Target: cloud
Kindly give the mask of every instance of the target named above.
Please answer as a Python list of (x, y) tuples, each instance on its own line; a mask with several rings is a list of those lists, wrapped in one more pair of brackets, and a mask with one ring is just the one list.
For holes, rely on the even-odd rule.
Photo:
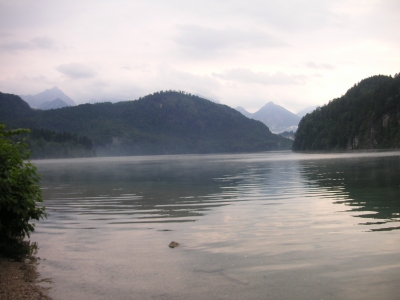
[(264, 72), (254, 72), (248, 69), (240, 68), (234, 69), (228, 70), (221, 74), (212, 74), (215, 76), (227, 80), (231, 80), (246, 83), (255, 83), (265, 85), (293, 85), (304, 84), (307, 76), (301, 75), (289, 75), (279, 72), (275, 74), (271, 74)]
[(32, 47), (33, 46), (29, 43), (25, 42), (19, 42), (16, 41), (12, 42), (4, 43), (0, 44), (0, 49), (4, 51), (13, 52), (15, 52), (21, 50), (31, 49)]
[(146, 73), (152, 72), (150, 70), (150, 66), (147, 64), (133, 64), (131, 65), (123, 65), (122, 64), (121, 69), (128, 71)]
[(204, 95), (208, 97), (215, 98), (214, 92), (220, 88), (220, 83), (214, 77), (207, 75), (192, 74), (191, 72), (177, 70), (169, 66), (159, 66), (156, 76), (152, 80), (153, 82), (151, 84), (152, 88), (157, 87), (160, 89), (169, 90), (169, 89), (176, 90), (182, 90), (194, 94), (198, 93)]
[(178, 35), (174, 38), (174, 42), (178, 45), (190, 51), (195, 50), (199, 51), (212, 52), (229, 49), (263, 48), (264, 47), (284, 47), (289, 45), (287, 43), (267, 33), (258, 30), (244, 31), (231, 28), (220, 29), (208, 28), (195, 25), (178, 25)]
[(4, 51), (13, 52), (18, 52), (24, 50), (45, 49), (49, 50), (58, 48), (56, 46), (56, 42), (52, 39), (48, 37), (44, 36), (42, 37), (36, 37), (27, 42), (15, 41), (0, 44), (0, 49)]
[(317, 69), (326, 69), (331, 70), (335, 69), (335, 66), (334, 66), (330, 64), (324, 64), (326, 63), (318, 64), (314, 62), (310, 61), (306, 63), (306, 65), (308, 68)]
[(252, 21), (257, 20), (257, 22), (271, 26), (276, 29), (291, 32), (297, 32), (301, 30), (316, 31), (329, 27), (334, 27), (341, 26), (348, 21), (344, 14), (337, 12), (337, 8), (343, 0), (336, 0), (326, 1), (314, 0), (300, 1), (296, 0), (292, 1), (263, 1), (254, 0), (247, 1), (245, 5), (240, 0), (241, 5), (235, 6), (235, 14), (241, 15), (244, 18), (251, 18)]
[(31, 40), (32, 44), (38, 48), (45, 49), (51, 49), (55, 48), (56, 44), (54, 40), (48, 37), (44, 36), (45, 37), (36, 37)]
[(48, 88), (59, 84), (59, 82), (55, 81), (48, 77), (40, 74), (30, 74), (28, 75), (19, 73), (15, 76), (2, 79), (0, 79), (0, 91), (10, 93), (21, 95), (36, 94)]
[(91, 68), (90, 67), (83, 64), (77, 63), (72, 63), (68, 64), (64, 64), (60, 65), (55, 69), (64, 75), (71, 79), (92, 78), (96, 75), (95, 71)]

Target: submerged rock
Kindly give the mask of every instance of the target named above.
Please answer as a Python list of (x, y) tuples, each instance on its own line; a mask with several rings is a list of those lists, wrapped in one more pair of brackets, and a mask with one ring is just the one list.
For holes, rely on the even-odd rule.
[(172, 241), (169, 245), (170, 248), (174, 248), (179, 246), (180, 244), (174, 241)]

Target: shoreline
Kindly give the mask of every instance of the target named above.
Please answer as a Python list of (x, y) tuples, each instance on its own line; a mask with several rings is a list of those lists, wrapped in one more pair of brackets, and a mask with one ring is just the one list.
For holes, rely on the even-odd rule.
[(41, 300), (52, 300), (47, 294), (47, 289), (38, 284), (45, 279), (39, 280), (39, 274), (37, 270), (37, 263), (35, 259), (26, 259), (23, 261), (17, 261), (0, 256), (0, 299), (5, 299), (12, 300), (16, 299)]

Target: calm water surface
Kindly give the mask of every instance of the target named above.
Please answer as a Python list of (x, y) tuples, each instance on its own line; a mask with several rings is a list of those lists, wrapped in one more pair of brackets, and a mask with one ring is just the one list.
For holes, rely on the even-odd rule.
[[(390, 152), (347, 154), (302, 154), (287, 152), (267, 153), (232, 155), (198, 155), (106, 158), (34, 161), (42, 177), (43, 198), (49, 216), (47, 220), (38, 222), (32, 240), (39, 242), (41, 261), (39, 267), (41, 275), (52, 279), (50, 296), (56, 299), (400, 299), (400, 152)], [(173, 240), (181, 243), (180, 247), (169, 249), (168, 244)]]

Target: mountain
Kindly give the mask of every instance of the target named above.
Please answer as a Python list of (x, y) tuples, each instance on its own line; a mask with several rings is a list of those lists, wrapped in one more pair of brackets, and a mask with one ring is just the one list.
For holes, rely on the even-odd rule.
[(252, 116), (253, 114), (246, 111), (243, 107), (239, 106), (240, 107), (236, 107), (236, 110), (240, 112), (242, 114), (248, 118), (252, 118)]
[(310, 113), (315, 110), (318, 106), (311, 106), (307, 107), (295, 114), (301, 118), (305, 116), (306, 114)]
[(56, 99), (60, 99), (70, 106), (74, 106), (76, 105), (74, 101), (60, 90), (58, 87), (54, 87), (51, 89), (47, 89), (44, 91), (38, 94), (33, 96), (31, 95), (21, 95), (20, 97), (30, 105), (30, 107), (35, 108), (40, 108), (40, 104), (41, 105), (46, 102), (51, 102)]
[(300, 117), (292, 113), (281, 106), (277, 105), (272, 102), (269, 102), (256, 112), (252, 113), (247, 112), (244, 108), (240, 107), (235, 108), (240, 112), (246, 117), (261, 121), (268, 126), (270, 130), (274, 133), (280, 133), (286, 131), (295, 131), (300, 120)]
[(292, 113), (281, 106), (277, 105), (276, 106), (273, 102), (269, 102), (259, 110), (253, 114), (253, 118), (261, 121), (269, 127), (272, 132), (277, 133), (281, 132), (286, 131), (296, 130), (298, 124), (301, 118)]
[(56, 109), (69, 106), (68, 105), (68, 104), (64, 102), (64, 101), (59, 98), (58, 98), (54, 100), (49, 102), (50, 101), (43, 102), (39, 107), (39, 109), (44, 110), (52, 109)]
[(6, 94), (0, 94), (0, 122), (5, 123), (9, 128), (22, 127), (44, 129), (59, 132), (65, 131), (85, 136), (93, 141), (96, 153), (100, 155), (138, 155), (159, 154), (253, 152), (284, 149), (290, 149), (292, 141), (274, 134), (261, 122), (249, 119), (228, 106), (214, 103), (196, 96), (180, 92), (169, 91), (152, 94), (134, 101), (128, 101), (113, 103), (81, 104), (77, 106), (51, 110), (33, 110), (18, 96)]
[(297, 151), (308, 150), (334, 150), (357, 149), (373, 149), (396, 148), (400, 148), (400, 75), (397, 75), (393, 78), (388, 76), (378, 75), (363, 80), (348, 90), (344, 96), (332, 100), (326, 105), (317, 109), (303, 118), (295, 135), (293, 150)]
[(35, 111), (24, 101), (18, 96), (11, 94), (0, 93), (0, 122), (7, 125), (8, 129), (13, 128), (27, 128), (29, 124), (29, 119), (35, 116)]

